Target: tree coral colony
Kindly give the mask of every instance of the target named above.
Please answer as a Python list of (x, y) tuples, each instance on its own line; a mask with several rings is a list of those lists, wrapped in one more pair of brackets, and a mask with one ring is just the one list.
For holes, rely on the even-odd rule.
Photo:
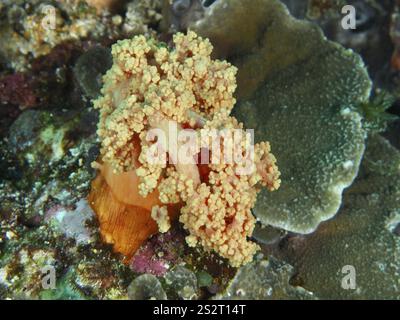
[[(154, 40), (139, 36), (117, 42), (112, 48), (113, 66), (105, 75), (101, 96), (94, 101), (94, 106), (100, 110), (100, 118), (97, 132), (102, 142), (100, 163), (95, 163), (118, 199), (127, 196), (120, 194), (130, 190), (129, 199), (146, 210), (157, 223), (159, 231), (164, 232), (169, 228), (171, 208), (179, 207), (180, 215), (179, 220), (188, 232), (186, 240), (190, 246), (201, 245), (208, 250), (214, 250), (236, 267), (251, 261), (259, 246), (247, 239), (252, 233), (255, 223), (251, 210), (261, 187), (265, 187), (272, 191), (280, 186), (279, 172), (267, 141), (251, 146), (241, 124), (230, 113), (235, 103), (234, 92), (236, 88), (236, 68), (225, 61), (211, 60), (212, 46), (208, 40), (200, 38), (192, 31), (186, 35), (179, 33), (173, 37), (174, 48), (170, 48)], [(171, 126), (180, 137), (183, 131), (196, 132), (184, 154), (191, 159), (205, 153), (213, 160), (218, 153), (220, 159), (228, 159), (229, 150), (244, 157), (244, 161), (211, 161), (205, 164), (194, 161), (179, 161), (180, 148), (183, 144), (182, 139), (175, 139), (171, 133)], [(238, 139), (228, 139), (225, 134), (217, 140), (209, 133), (229, 130), (244, 132)], [(126, 180), (116, 181), (122, 172), (129, 173), (129, 183), (136, 186), (117, 187), (118, 183), (126, 183)], [(160, 150), (168, 155), (165, 161), (155, 161), (150, 155), (161, 155)], [(251, 170), (242, 170), (250, 158), (252, 162)], [(178, 148), (170, 147), (176, 143)], [(160, 129), (163, 135), (157, 134)]]

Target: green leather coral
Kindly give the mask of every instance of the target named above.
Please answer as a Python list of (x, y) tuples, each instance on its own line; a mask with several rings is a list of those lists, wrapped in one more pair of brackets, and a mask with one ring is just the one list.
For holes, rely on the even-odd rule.
[[(322, 223), (319, 229), (313, 234), (304, 239), (300, 239), (300, 246), (296, 245), (286, 251), (286, 256), (295, 267), (298, 273), (296, 278), (305, 288), (315, 293), (318, 297), (326, 299), (400, 299), (400, 238), (398, 234), (398, 228), (400, 221), (400, 152), (390, 145), (388, 141), (379, 136), (373, 136), (368, 139), (366, 153), (361, 166), (360, 173), (355, 182), (344, 194), (343, 206), (335, 219)], [(354, 290), (344, 290), (341, 285), (343, 277), (350, 273), (341, 271), (346, 264), (354, 267)], [(297, 240), (293, 239), (291, 243), (296, 244)]]
[(191, 26), (197, 33), (209, 38), (214, 45), (218, 56), (226, 58), (238, 68), (238, 103), (234, 110), (235, 116), (249, 128), (254, 128), (256, 141), (268, 138), (274, 146), (275, 153), (280, 162), (282, 186), (272, 197), (265, 192), (259, 194), (254, 213), (261, 222), (295, 232), (306, 233), (314, 231), (320, 222), (328, 219), (335, 215), (340, 207), (343, 189), (350, 185), (356, 176), (364, 148), (365, 133), (362, 124), (362, 119), (353, 107), (368, 100), (371, 84), (361, 58), (353, 52), (327, 40), (318, 27), (308, 22), (297, 20), (290, 16), (285, 6), (275, 0), (233, 1), (217, 1), (203, 18)]

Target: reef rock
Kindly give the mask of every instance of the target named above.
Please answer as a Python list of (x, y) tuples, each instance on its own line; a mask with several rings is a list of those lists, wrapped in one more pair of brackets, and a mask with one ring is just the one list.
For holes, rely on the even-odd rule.
[(236, 275), (224, 293), (216, 296), (215, 299), (244, 300), (265, 300), (288, 299), (302, 300), (307, 299), (315, 299), (312, 293), (307, 291), (301, 287), (292, 286), (289, 282), (294, 273), (294, 268), (288, 264), (271, 257), (268, 260), (264, 259), (258, 259), (247, 265), (240, 268)]

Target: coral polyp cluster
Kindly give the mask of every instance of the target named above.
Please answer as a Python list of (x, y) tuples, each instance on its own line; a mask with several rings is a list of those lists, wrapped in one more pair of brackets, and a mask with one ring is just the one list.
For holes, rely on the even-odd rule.
[(231, 110), (235, 102), (233, 95), (236, 86), (235, 75), (237, 69), (226, 62), (218, 61), (212, 61), (210, 57), (212, 47), (209, 41), (200, 39), (192, 32), (187, 35), (177, 34), (174, 38), (175, 50), (170, 52), (167, 47), (151, 39), (147, 40), (143, 35), (120, 41), (112, 47), (114, 65), (107, 73), (103, 80), (102, 97), (94, 101), (94, 105), (100, 109), (101, 120), (98, 128), (98, 134), (102, 139), (102, 148), (103, 160), (110, 162), (116, 171), (129, 170), (133, 168), (137, 155), (135, 151), (133, 136), (145, 132), (145, 126), (161, 127), (165, 121), (172, 120), (180, 124), (196, 121), (196, 115), (210, 115), (219, 109)]
[[(258, 192), (263, 185), (272, 191), (279, 187), (280, 181), (275, 157), (270, 153), (270, 145), (266, 142), (253, 145), (249, 133), (244, 131), (243, 126), (230, 113), (236, 101), (233, 95), (236, 88), (236, 68), (227, 62), (211, 59), (212, 45), (207, 39), (200, 38), (193, 31), (186, 34), (178, 33), (173, 37), (173, 47), (142, 36), (120, 41), (112, 47), (113, 65), (103, 78), (104, 84), (99, 98), (94, 101), (94, 106), (100, 110), (100, 120), (98, 126), (98, 134), (102, 141), (101, 156), (102, 165), (112, 169), (114, 175), (131, 171), (132, 183), (138, 183), (138, 193), (144, 200), (136, 206), (144, 206), (148, 197), (158, 196), (159, 201), (152, 211), (152, 218), (168, 219), (166, 206), (173, 204), (182, 205), (180, 220), (191, 235), (186, 238), (188, 245), (200, 244), (208, 250), (213, 250), (229, 260), (231, 266), (239, 266), (250, 261), (258, 246), (247, 239), (252, 233), (255, 223), (251, 211)], [(155, 130), (164, 132), (163, 138), (154, 135)], [(155, 155), (165, 161), (156, 161), (148, 155)], [(159, 226), (168, 224), (158, 221)], [(183, 134), (185, 139), (178, 138)], [(163, 227), (163, 232), (169, 227)]]

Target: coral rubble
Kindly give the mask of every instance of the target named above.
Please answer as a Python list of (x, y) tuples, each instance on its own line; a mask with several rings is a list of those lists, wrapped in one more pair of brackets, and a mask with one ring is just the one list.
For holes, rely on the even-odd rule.
[(2, 19), (0, 25), (0, 33), (3, 45), (0, 50), (0, 54), (4, 56), (6, 61), (15, 69), (22, 71), (30, 67), (32, 59), (48, 54), (55, 46), (68, 41), (78, 42), (87, 39), (101, 40), (119, 38), (125, 36), (130, 36), (141, 33), (148, 33), (152, 31), (150, 25), (155, 25), (161, 20), (160, 9), (160, 2), (157, 0), (133, 1), (129, 4), (124, 17), (107, 9), (115, 1), (97, 1), (69, 0), (61, 1), (53, 0), (44, 2), (37, 0), (32, 1), (20, 0), (16, 3), (8, 0), (0, 4), (0, 15)]

